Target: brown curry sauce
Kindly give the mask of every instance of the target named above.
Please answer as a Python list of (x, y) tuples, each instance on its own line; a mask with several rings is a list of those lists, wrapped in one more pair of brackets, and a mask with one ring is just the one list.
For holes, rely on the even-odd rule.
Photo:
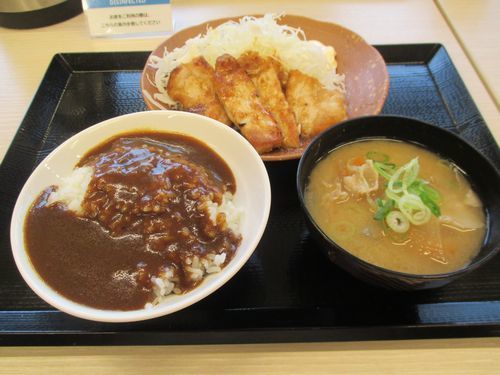
[(150, 132), (122, 134), (99, 145), (82, 158), (78, 166), (93, 166), (94, 173), (82, 203), (83, 215), (77, 215), (60, 203), (48, 204), (47, 199), (54, 187), (49, 188), (41, 194), (31, 208), (25, 223), (25, 241), (30, 260), (39, 274), (54, 290), (73, 301), (100, 309), (123, 310), (140, 309), (153, 299), (151, 278), (167, 267), (174, 270), (177, 292), (183, 293), (196, 287), (201, 281), (192, 279), (185, 269), (193, 256), (226, 253), (225, 266), (232, 258), (242, 238), (229, 230), (223, 213), (218, 215), (215, 223), (208, 217), (206, 206), (208, 201), (220, 202), (225, 191), (234, 193), (236, 189), (234, 176), (224, 160), (202, 142), (181, 134)]

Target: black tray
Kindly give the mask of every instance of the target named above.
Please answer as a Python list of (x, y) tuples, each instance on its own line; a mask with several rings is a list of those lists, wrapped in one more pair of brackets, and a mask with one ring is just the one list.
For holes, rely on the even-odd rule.
[[(254, 255), (234, 278), (214, 294), (187, 309), (165, 317), (133, 324), (104, 324), (75, 318), (53, 309), (34, 294), (21, 278), (13, 261), (9, 240), (10, 217), (17, 195), (32, 170), (46, 155), (67, 138), (93, 124), (112, 117), (145, 109), (139, 86), (141, 70), (148, 56), (148, 52), (100, 53), (60, 54), (55, 56), (0, 168), (0, 228), (0, 345), (109, 345), (281, 342), (495, 336), (500, 334), (500, 256), (479, 271), (439, 290), (408, 293), (385, 291), (363, 284), (329, 263), (318, 250), (306, 230), (295, 189), (296, 161), (267, 163), (273, 191), (271, 215), (265, 234)], [(418, 45), (390, 45), (378, 47), (387, 62), (391, 80), (391, 88), (383, 113), (407, 115), (422, 119), (459, 133), (474, 144), (499, 166), (498, 148), (444, 48), (437, 44)]]

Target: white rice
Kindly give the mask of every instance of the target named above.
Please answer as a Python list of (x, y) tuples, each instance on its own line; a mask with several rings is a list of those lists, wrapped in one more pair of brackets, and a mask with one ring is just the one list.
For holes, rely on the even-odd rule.
[[(209, 253), (202, 257), (195, 256), (186, 259), (184, 270), (190, 273), (191, 277), (194, 281), (198, 281), (211, 274), (220, 272), (227, 256), (225, 252), (219, 253)], [(237, 235), (241, 234), (241, 224), (243, 217), (243, 211), (234, 202), (234, 198), (231, 193), (227, 192), (223, 195), (222, 203), (219, 205), (211, 200), (207, 206), (211, 221), (215, 223), (217, 215), (222, 212), (225, 216), (227, 225)], [(145, 309), (153, 308), (163, 302), (168, 295), (182, 293), (179, 289), (175, 287), (177, 280), (172, 269), (167, 268), (166, 270), (152, 279), (154, 285), (153, 290), (156, 297), (152, 302), (145, 305)]]
[(208, 210), (210, 215), (210, 219), (215, 223), (217, 215), (220, 213), (224, 213), (226, 217), (226, 221), (228, 225), (228, 228), (232, 230), (236, 234), (240, 234), (240, 225), (243, 215), (243, 211), (234, 204), (233, 196), (230, 192), (226, 192), (223, 196), (222, 202), (219, 206), (216, 202), (209, 202), (208, 206)]
[(68, 209), (78, 214), (82, 214), (82, 203), (87, 189), (93, 174), (93, 167), (81, 167), (79, 168), (75, 168), (69, 176), (61, 178), (61, 182), (58, 186), (56, 191), (52, 192), (48, 198), (48, 204), (52, 204), (56, 202), (63, 202), (68, 208)]
[[(70, 175), (61, 179), (61, 184), (57, 185), (57, 190), (51, 193), (48, 199), (49, 204), (60, 202), (64, 203), (69, 209), (79, 215), (83, 214), (82, 209), (82, 203), (87, 189), (93, 174), (93, 168), (89, 167), (75, 168)], [(190, 273), (191, 278), (195, 281), (201, 280), (208, 275), (220, 272), (227, 256), (226, 252), (218, 253), (211, 252), (201, 257), (195, 256), (186, 259), (184, 269)], [(225, 216), (227, 225), (236, 235), (241, 235), (241, 225), (243, 217), (243, 211), (234, 202), (234, 196), (227, 191), (223, 196), (222, 202), (219, 206), (216, 202), (209, 201), (207, 205), (207, 213), (214, 224), (218, 214), (222, 212)], [(175, 286), (178, 281), (173, 270), (166, 265), (166, 269), (159, 274), (151, 277), (155, 297), (153, 301), (144, 305), (147, 309), (152, 308), (160, 304), (169, 294), (181, 294), (181, 290)]]

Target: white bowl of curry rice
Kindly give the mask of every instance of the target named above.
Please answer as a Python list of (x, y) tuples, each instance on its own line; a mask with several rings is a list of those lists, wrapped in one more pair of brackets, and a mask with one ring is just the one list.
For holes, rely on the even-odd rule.
[(130, 114), (106, 120), (75, 135), (59, 146), (35, 169), (20, 193), (13, 214), (11, 225), (11, 242), (14, 259), (24, 279), (36, 294), (56, 308), (72, 315), (91, 320), (109, 322), (129, 322), (159, 317), (182, 309), (206, 297), (223, 285), (242, 267), (252, 254), (260, 240), (268, 220), (271, 196), (269, 179), (264, 164), (255, 149), (240, 135), (228, 127), (212, 119), (191, 113), (167, 111), (151, 111)]

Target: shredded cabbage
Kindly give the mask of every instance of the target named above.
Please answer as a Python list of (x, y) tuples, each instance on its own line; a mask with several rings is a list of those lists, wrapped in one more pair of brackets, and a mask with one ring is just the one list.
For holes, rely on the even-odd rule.
[(178, 103), (171, 99), (165, 89), (172, 70), (182, 63), (186, 63), (198, 56), (203, 56), (211, 66), (215, 66), (216, 59), (226, 53), (238, 58), (242, 54), (249, 50), (255, 51), (264, 56), (270, 56), (280, 60), (286, 70), (298, 69), (305, 74), (317, 78), (328, 90), (339, 89), (344, 91), (344, 77), (336, 73), (337, 66), (334, 48), (313, 40), (306, 40), (303, 30), (285, 25), (280, 25), (276, 22), (281, 16), (273, 14), (267, 14), (259, 18), (248, 16), (241, 18), (238, 22), (232, 21), (227, 22), (215, 28), (208, 28), (205, 34), (187, 40), (184, 46), (176, 48), (172, 51), (165, 50), (163, 57), (152, 56), (149, 60), (149, 65), (156, 69), (154, 84), (160, 93), (154, 94), (154, 99), (173, 106)]

